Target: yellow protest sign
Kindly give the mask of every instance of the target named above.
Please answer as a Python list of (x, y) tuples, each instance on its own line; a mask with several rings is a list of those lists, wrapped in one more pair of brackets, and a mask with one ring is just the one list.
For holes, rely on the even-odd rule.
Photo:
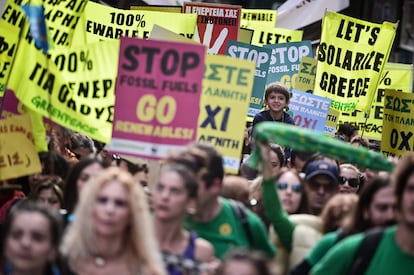
[[(0, 97), (4, 93), (6, 83), (11, 67), (11, 60), (13, 60), (19, 37), (19, 35), (32, 43), (33, 38), (29, 34), (29, 24), (25, 21), (26, 17), (21, 7), (26, 4), (33, 4), (32, 1), (25, 0), (19, 1), (10, 0), (6, 2), (2, 16), (0, 20), (0, 28), (1, 32), (0, 37)], [(45, 20), (48, 31), (48, 39), (50, 44), (50, 48), (64, 48), (69, 47), (72, 43), (75, 29), (84, 10), (87, 1), (39, 1), (43, 3)]]
[(10, 88), (24, 105), (61, 125), (87, 135), (97, 140), (107, 143), (110, 139), (113, 115), (115, 78), (117, 71), (119, 47), (119, 40), (106, 41), (73, 48), (65, 51), (54, 51), (50, 60), (34, 47), (23, 40), (20, 44), (15, 60), (15, 65), (11, 73), (8, 88)]
[(89, 1), (86, 7), (85, 12), (86, 21), (83, 27), (86, 32), (88, 43), (111, 39), (118, 39), (122, 36), (144, 38), (148, 38), (155, 23), (169, 30), (180, 34), (188, 38), (192, 39), (194, 34), (197, 18), (197, 14), (188, 14), (139, 10), (123, 10), (114, 8)]
[(203, 142), (209, 142), (213, 144), (223, 156), (225, 171), (229, 173), (237, 174), (239, 167), (242, 149), (245, 124), (244, 116), (246, 118), (252, 89), (255, 69), (255, 62), (218, 55), (207, 55), (203, 83), (203, 91), (201, 96), (200, 109), (200, 113), (198, 121), (199, 126), (197, 136), (197, 140)]
[(321, 39), (318, 49), (317, 57), (318, 61), (314, 93), (321, 96), (332, 98), (331, 107), (344, 112), (351, 112), (357, 109), (365, 112), (369, 111), (372, 99), (377, 89), (382, 71), (388, 58), (395, 35), (395, 31), (396, 25), (388, 22), (381, 24), (372, 23), (332, 12), (327, 12), (323, 19)]
[(409, 64), (387, 63), (380, 78), (380, 83), (371, 105), (371, 110), (367, 119), (365, 118), (365, 114), (360, 111), (355, 111), (351, 113), (342, 113), (339, 119), (339, 125), (347, 122), (359, 128), (359, 134), (370, 139), (381, 140), (383, 126), (382, 125), (383, 121), (384, 103), (384, 91), (387, 89), (397, 90), (403, 92), (411, 92), (413, 80), (413, 66)]
[(74, 33), (77, 26), (80, 18), (85, 10), (85, 7), (88, 2), (87, 0), (75, 1), (76, 0), (66, 1), (44, 1), (45, 5), (45, 12), (46, 22), (48, 27), (49, 33), (49, 40), (53, 41), (51, 48), (65, 48), (71, 46), (74, 37)]
[(0, 97), (3, 96), (6, 88), (6, 83), (11, 69), (12, 59), (14, 55), (15, 50), (17, 46), (18, 36), (16, 35), (19, 31), (19, 28), (7, 23), (5, 20), (0, 20), (0, 31), (1, 29), (0, 38)]
[[(78, 24), (80, 17), (83, 14), (87, 1), (84, 0), (80, 1), (73, 1), (37, 1), (39, 4), (44, 6), (44, 17), (48, 30), (48, 38), (51, 48), (58, 47), (67, 47), (71, 45), (75, 29)], [(15, 26), (23, 27), (24, 25), (25, 15), (21, 7), (27, 4), (36, 5), (35, 1), (26, 0), (20, 1), (14, 1), (8, 0), (3, 11), (2, 19)], [(27, 35), (28, 28), (22, 36), (27, 38)], [(36, 18), (36, 20), (43, 20), (40, 18)], [(18, 36), (19, 32), (14, 35)]]
[(393, 90), (386, 90), (384, 97), (383, 132), (382, 130), (381, 151), (387, 155), (396, 156), (401, 156), (406, 153), (414, 151), (414, 108), (412, 102), (414, 102), (414, 93), (405, 93)]
[(256, 27), (258, 24), (262, 24), (269, 27), (276, 27), (277, 10), (261, 9), (248, 9), (242, 8), (242, 14), (240, 26), (242, 28)]
[(297, 42), (302, 41), (303, 31), (299, 30), (292, 30), (280, 28), (264, 26), (262, 25), (256, 25), (254, 28), (254, 32), (252, 40), (252, 45), (260, 46), (269, 44), (273, 44), (289, 42)]
[(29, 115), (20, 115), (0, 120), (0, 180), (4, 180), (29, 175), (35, 173), (39, 173), (41, 169), (40, 161), (36, 149), (33, 138), (33, 134)]
[(313, 92), (315, 80), (317, 62), (316, 59), (309, 57), (306, 56), (302, 57), (301, 62), (299, 66), (299, 70), (295, 79), (295, 81), (293, 84), (293, 88), (300, 91), (309, 92)]
[(329, 110), (325, 124), (324, 133), (328, 135), (334, 136), (335, 135), (338, 122), (340, 114), (341, 113), (337, 110), (330, 108)]

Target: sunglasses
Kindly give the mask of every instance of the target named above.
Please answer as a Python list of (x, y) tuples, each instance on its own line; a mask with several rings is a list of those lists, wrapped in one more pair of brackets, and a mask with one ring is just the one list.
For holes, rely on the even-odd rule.
[[(293, 192), (300, 193), (302, 192), (302, 188), (301, 184), (297, 183), (290, 185)], [(277, 184), (277, 188), (280, 190), (286, 190), (288, 188), (289, 184), (285, 182), (278, 182)]]
[(342, 185), (346, 183), (347, 181), (349, 186), (355, 188), (359, 186), (360, 185), (360, 181), (359, 178), (350, 178), (342, 177), (341, 175), (340, 180), (340, 184)]

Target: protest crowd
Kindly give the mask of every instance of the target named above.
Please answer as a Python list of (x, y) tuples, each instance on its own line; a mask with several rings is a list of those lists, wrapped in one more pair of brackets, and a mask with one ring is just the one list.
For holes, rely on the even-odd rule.
[[(387, 63), (396, 28), (391, 22), (377, 24), (331, 12), (324, 14), (320, 46), (314, 57), (311, 41), (302, 41), (302, 32), (274, 28), (276, 1), (171, 1), (189, 14), (170, 32), (154, 24), (152, 31), (145, 28), (148, 23), (162, 18), (154, 10), (142, 11), (152, 1), (138, 1), (142, 8), (125, 10), (126, 1), (38, 1), (9, 1), (5, 5), (1, 19), (0, 34), (0, 113), (0, 275), (75, 275), (96, 274), (189, 275), (414, 274), (414, 158), (411, 123), (413, 75), (412, 65)], [(36, 34), (34, 13), (37, 7), (45, 7), (50, 41), (43, 45)], [(84, 24), (86, 44), (76, 43), (76, 24)], [(204, 41), (204, 45), (184, 42), (174, 35)], [(245, 30), (252, 29), (249, 39), (242, 40), (243, 23)], [(17, 28), (27, 29), (27, 37), (17, 36)], [(18, 14), (29, 19), (10, 24)], [(181, 12), (171, 12), (170, 21), (177, 20)], [(231, 38), (232, 23), (239, 34)], [(254, 21), (270, 21), (272, 28)], [(213, 25), (227, 25), (214, 33)], [(368, 131), (368, 123), (382, 130)], [(61, 34), (54, 24), (61, 19)], [(192, 22), (195, 33), (184, 26)], [(112, 18), (100, 21), (104, 13)], [(74, 48), (64, 48), (73, 43)]]

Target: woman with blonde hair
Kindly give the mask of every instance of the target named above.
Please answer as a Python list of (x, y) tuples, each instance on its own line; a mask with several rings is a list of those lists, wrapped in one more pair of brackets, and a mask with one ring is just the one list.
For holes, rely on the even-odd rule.
[(355, 166), (349, 163), (344, 163), (340, 165), (340, 178), (339, 193), (358, 193), (358, 192), (361, 187), (363, 183), (363, 178), (361, 173), (359, 169)]
[(62, 254), (66, 257), (69, 266), (76, 274), (119, 274), (128, 275), (137, 274), (154, 275), (165, 274), (160, 254), (158, 250), (145, 194), (140, 185), (136, 183), (131, 175), (117, 167), (112, 167), (103, 171), (99, 177), (95, 178), (85, 185), (80, 195), (80, 199), (76, 207), (73, 221), (68, 228), (61, 247)]

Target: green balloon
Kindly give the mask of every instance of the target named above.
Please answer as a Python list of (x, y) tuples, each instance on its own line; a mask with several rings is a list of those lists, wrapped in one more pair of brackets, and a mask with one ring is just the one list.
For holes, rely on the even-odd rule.
[[(318, 152), (334, 159), (339, 159), (345, 162), (356, 164), (362, 167), (385, 171), (392, 171), (394, 167), (392, 163), (382, 154), (368, 149), (364, 147), (355, 147), (347, 143), (326, 135), (322, 133), (283, 123), (273, 122), (264, 122), (256, 124), (253, 137), (256, 142), (269, 143), (276, 143), (299, 151), (312, 152)], [(254, 146), (248, 165), (252, 167), (259, 167), (261, 163), (261, 159), (259, 146)]]

